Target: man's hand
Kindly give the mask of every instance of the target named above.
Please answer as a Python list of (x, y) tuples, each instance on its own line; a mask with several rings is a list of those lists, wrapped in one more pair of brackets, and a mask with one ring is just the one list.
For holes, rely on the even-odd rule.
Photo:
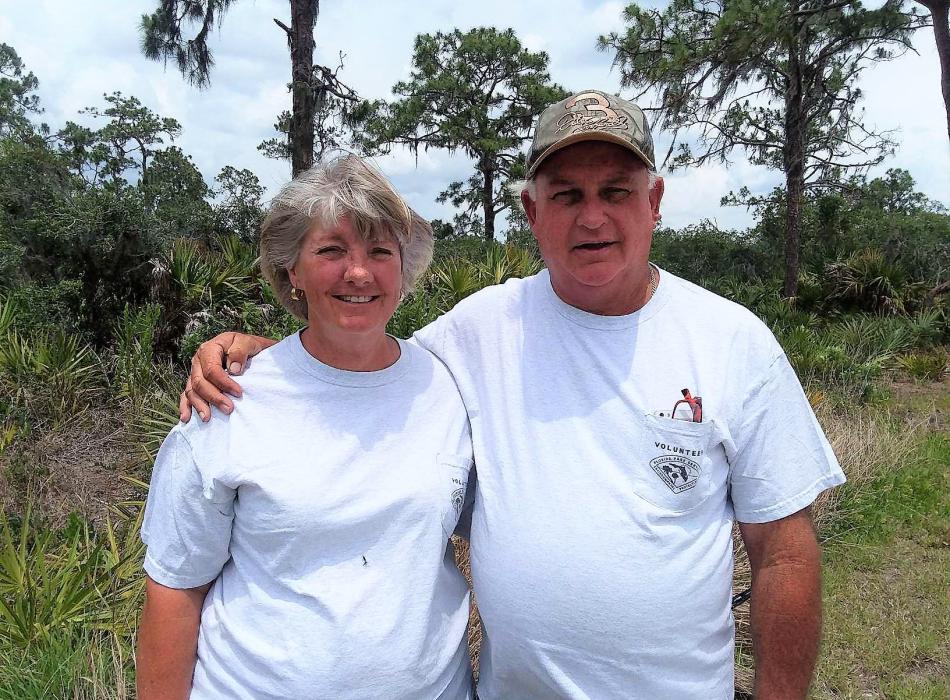
[(241, 375), (248, 359), (277, 342), (268, 338), (231, 332), (225, 332), (202, 344), (193, 358), (191, 372), (179, 402), (180, 421), (185, 422), (190, 420), (192, 407), (196, 410), (203, 421), (207, 422), (211, 417), (210, 405), (216, 406), (228, 415), (233, 409), (233, 403), (224, 392), (239, 398), (242, 393), (241, 386), (228, 375)]
[(753, 650), (755, 661), (755, 686), (754, 697), (758, 700), (804, 700), (810, 684), (817, 656), (821, 626), (820, 553), (809, 507), (774, 522), (756, 524), (740, 523), (740, 529), (750, 560), (752, 575), (751, 617)]

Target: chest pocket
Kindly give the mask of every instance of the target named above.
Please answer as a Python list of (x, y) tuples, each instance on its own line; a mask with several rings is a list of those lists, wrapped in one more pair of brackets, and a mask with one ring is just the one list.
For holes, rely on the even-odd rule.
[(638, 495), (659, 508), (674, 513), (689, 511), (701, 504), (714, 490), (710, 451), (714, 448), (715, 426), (712, 420), (698, 423), (646, 415), (644, 429), (640, 436), (641, 443), (635, 451), (637, 462), (635, 467)]
[(443, 453), (438, 453), (437, 458), (437, 474), (439, 481), (438, 497), (441, 505), (443, 531), (447, 539), (453, 534), (462, 512), (473, 494), (468, 494), (469, 478), (473, 460), (458, 455)]

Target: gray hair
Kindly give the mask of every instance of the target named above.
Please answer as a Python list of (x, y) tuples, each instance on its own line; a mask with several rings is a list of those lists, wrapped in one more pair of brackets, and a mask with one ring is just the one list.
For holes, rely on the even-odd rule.
[(288, 271), (297, 261), (302, 243), (313, 226), (331, 228), (346, 216), (364, 240), (378, 240), (390, 234), (398, 243), (402, 267), (402, 294), (409, 292), (430, 264), (433, 253), (433, 232), (430, 224), (407, 204), (381, 172), (356, 155), (347, 154), (321, 162), (300, 174), (284, 186), (273, 200), (262, 225), (260, 246), (262, 271), (283, 306), (300, 319), (306, 320), (308, 309), (306, 299), (295, 300), (290, 297), (292, 286)]
[[(536, 178), (528, 180), (513, 180), (508, 183), (509, 192), (514, 196), (520, 200), (521, 193), (524, 191), (533, 202), (537, 198), (536, 186)], [(653, 170), (648, 169), (648, 189), (652, 191), (656, 186), (658, 178), (658, 174)]]

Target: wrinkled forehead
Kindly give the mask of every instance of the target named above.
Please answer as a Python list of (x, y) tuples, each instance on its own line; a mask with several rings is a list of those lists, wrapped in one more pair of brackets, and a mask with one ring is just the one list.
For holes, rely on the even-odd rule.
[(642, 176), (647, 177), (648, 167), (629, 150), (611, 143), (591, 141), (571, 145), (554, 154), (541, 164), (535, 176), (539, 182), (555, 182), (572, 181), (583, 178), (597, 181), (617, 179), (628, 179)]

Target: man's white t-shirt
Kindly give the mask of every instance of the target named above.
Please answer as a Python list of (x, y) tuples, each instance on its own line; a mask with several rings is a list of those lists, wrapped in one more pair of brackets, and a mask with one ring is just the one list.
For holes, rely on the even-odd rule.
[[(482, 290), (415, 335), (415, 339), (444, 362), (456, 379), (471, 422), (478, 482), (471, 527), (473, 583), (484, 625), (478, 693), (482, 700), (551, 698), (711, 700), (733, 698), (733, 621), (730, 608), (733, 520), (764, 523), (807, 507), (821, 491), (845, 480), (786, 357), (768, 329), (750, 311), (663, 271), (658, 291), (642, 309), (630, 315), (609, 317), (586, 313), (559, 300), (545, 270), (533, 277)], [(701, 424), (668, 417), (685, 387), (703, 400)]]
[(172, 588), (196, 587), (214, 580), (202, 612), (192, 698), (288, 699), (293, 698), (395, 698), (463, 700), (472, 696), (466, 638), (469, 594), (447, 543), (462, 510), (472, 459), (470, 431), (458, 390), (445, 368), (423, 349), (400, 341), (401, 355), (396, 364), (377, 372), (347, 372), (328, 367), (311, 356), (294, 334), (256, 357), (242, 381), (244, 393), (230, 417), (216, 412), (212, 421), (177, 426), (164, 442), (153, 472), (142, 535), (147, 547), (145, 570), (156, 582)]

